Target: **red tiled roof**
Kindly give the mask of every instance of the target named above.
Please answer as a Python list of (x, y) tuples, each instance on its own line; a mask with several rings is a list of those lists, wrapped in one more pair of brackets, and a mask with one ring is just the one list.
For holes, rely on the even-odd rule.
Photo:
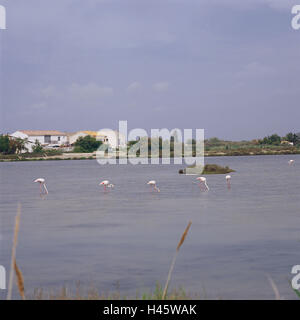
[(21, 132), (29, 136), (42, 136), (46, 135), (55, 136), (64, 136), (67, 134), (65, 133), (60, 131), (54, 130), (18, 130)]

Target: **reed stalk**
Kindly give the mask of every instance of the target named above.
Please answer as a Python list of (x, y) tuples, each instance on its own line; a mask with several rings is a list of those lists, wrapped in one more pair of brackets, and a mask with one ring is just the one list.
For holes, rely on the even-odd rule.
[(272, 288), (275, 295), (275, 300), (281, 300), (281, 297), (277, 286), (274, 281), (270, 275), (267, 275), (267, 277)]
[(187, 235), (192, 222), (190, 221), (187, 226), (181, 237), (181, 238), (177, 246), (175, 254), (171, 263), (166, 283), (164, 289), (162, 297), (162, 300), (165, 300), (167, 293), (168, 288), (171, 277), (178, 253), (180, 248), (184, 242)]
[[(14, 233), (13, 242), (11, 258), (11, 263), (9, 277), (8, 287), (7, 300), (11, 300), (12, 296), (13, 282), (14, 273), (16, 264), (16, 249), (17, 245), (19, 228), (20, 224), (21, 206), (22, 205), (18, 204), (17, 215), (16, 214)], [(18, 278), (17, 281), (19, 281)]]
[(26, 300), (25, 295), (24, 279), (21, 271), (17, 265), (16, 260), (14, 262), (14, 268), (16, 275), (16, 281), (18, 289), (20, 295), (23, 300)]

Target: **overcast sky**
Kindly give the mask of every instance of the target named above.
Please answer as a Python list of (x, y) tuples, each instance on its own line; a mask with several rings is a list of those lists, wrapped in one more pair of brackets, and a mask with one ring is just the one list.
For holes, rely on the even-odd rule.
[(128, 120), (129, 129), (138, 127), (146, 129), (155, 128), (204, 128), (206, 136), (237, 140), (261, 137), (275, 132), (282, 135), (290, 131), (300, 131), (300, 30), (296, 31), (291, 28), (291, 7), (300, 1), (290, 0), (55, 0), (48, 1), (33, 0), (0, 0), (7, 10), (7, 30), (0, 30), (1, 62), (1, 132), (12, 132), (19, 129), (54, 129), (68, 131), (108, 128), (117, 129), (118, 120)]

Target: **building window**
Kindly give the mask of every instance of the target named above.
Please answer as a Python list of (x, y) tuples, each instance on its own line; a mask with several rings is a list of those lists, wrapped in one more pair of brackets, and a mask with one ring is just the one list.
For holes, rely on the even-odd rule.
[(62, 137), (58, 137), (58, 141), (60, 141), (60, 138)]
[(44, 142), (47, 143), (51, 143), (51, 136), (49, 135), (45, 135), (44, 138)]

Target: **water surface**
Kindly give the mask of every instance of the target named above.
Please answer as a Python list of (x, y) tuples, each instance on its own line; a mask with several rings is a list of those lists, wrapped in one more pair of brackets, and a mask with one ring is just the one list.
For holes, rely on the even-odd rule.
[[(149, 291), (155, 288), (156, 281), (164, 282), (178, 241), (189, 220), (193, 221), (192, 227), (178, 257), (172, 278), (171, 286), (183, 286), (188, 292), (201, 294), (209, 298), (236, 299), (273, 299), (274, 295), (266, 276), (270, 274), (278, 287), (281, 295), (286, 298), (296, 298), (289, 285), (292, 265), (300, 264), (300, 156), (267, 156), (207, 158), (206, 162), (227, 165), (236, 170), (232, 175), (232, 189), (227, 191), (225, 175), (207, 175), (210, 192), (201, 192), (195, 183), (195, 176), (180, 176), (177, 171), (185, 166), (171, 165), (110, 165), (102, 166), (93, 160), (22, 162), (0, 163), (0, 222), (1, 242), (0, 263), (9, 269), (9, 265), (14, 221), (18, 202), (22, 205), (21, 225), (17, 253), (17, 261), (24, 275), (26, 290), (30, 292), (35, 288), (58, 288), (64, 285), (72, 288), (79, 280), (82, 286), (93, 286), (102, 291), (113, 291), (117, 289), (126, 294), (134, 296), (137, 291)], [(32, 180), (39, 177), (46, 178), (49, 195), (40, 198), (38, 187)], [(105, 194), (98, 185), (105, 178), (115, 184), (115, 189)], [(161, 193), (150, 192), (146, 181), (156, 179)], [(287, 165), (290, 158), (296, 159), (293, 166)]]

